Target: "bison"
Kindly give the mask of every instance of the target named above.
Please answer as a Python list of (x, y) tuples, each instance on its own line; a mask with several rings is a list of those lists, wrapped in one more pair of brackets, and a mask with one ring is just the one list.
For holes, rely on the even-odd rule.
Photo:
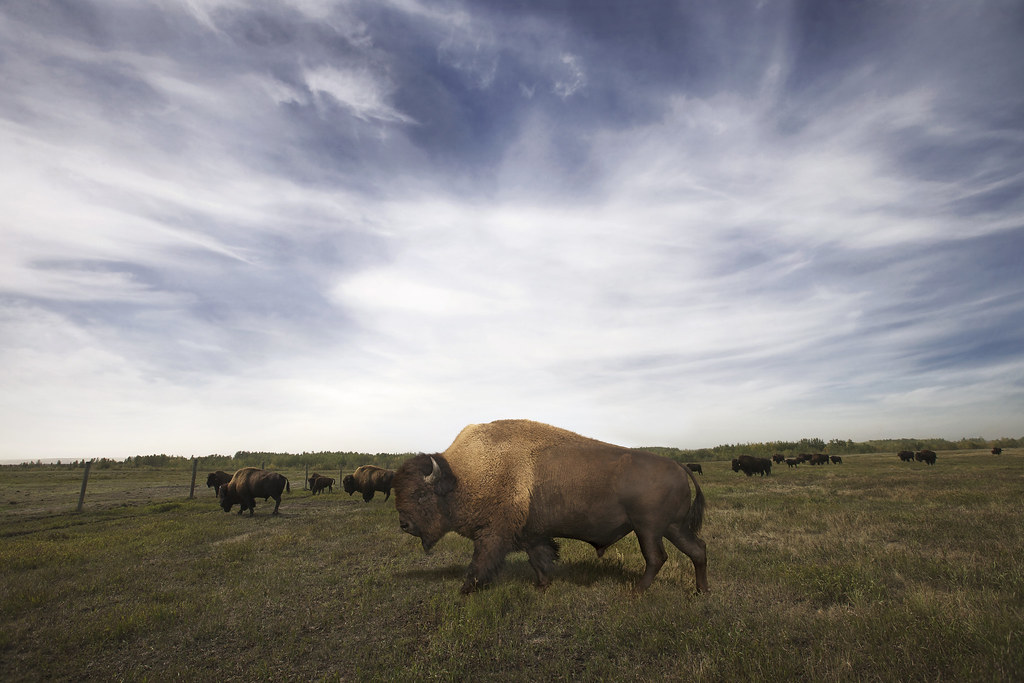
[(830, 456), (831, 463), (834, 464), (842, 464), (842, 458), (839, 456)]
[(276, 503), (272, 514), (277, 515), (281, 500), (282, 492), (286, 490), (290, 493), (290, 485), (288, 479), (278, 473), (253, 467), (246, 467), (236, 471), (228, 483), (221, 486), (219, 497), (221, 506), (225, 512), (229, 512), (234, 504), (240, 504), (239, 515), (243, 514), (246, 509), (250, 510), (250, 516), (254, 515), (256, 497), (266, 500), (273, 497)]
[(809, 463), (811, 465), (829, 464), (829, 459), (827, 455), (818, 453), (819, 454), (813, 454), (810, 456)]
[(1003, 452), (1002, 451), (1001, 447), (993, 447), (990, 452), (994, 455), (999, 455)]
[(232, 475), (219, 470), (208, 474), (207, 486), (214, 488), (216, 496), (219, 496), (220, 488), (231, 480)]
[(391, 496), (392, 483), (395, 472), (372, 465), (365, 465), (356, 469), (354, 473), (343, 478), (343, 485), (345, 492), (351, 496), (354, 492), (358, 491), (362, 493), (364, 502), (368, 502), (373, 499), (376, 491), (385, 492), (385, 502)]
[(797, 459), (793, 458), (788, 458), (784, 460), (786, 461), (785, 462), (790, 468), (795, 467), (799, 465), (801, 461)]
[(310, 486), (313, 495), (320, 493), (326, 488), (329, 492), (333, 492), (333, 485), (335, 482), (334, 478), (319, 475), (315, 478), (311, 477)]
[(915, 455), (914, 451), (909, 451), (903, 450), (905, 451), (901, 451), (897, 454), (901, 461), (907, 462), (907, 461), (911, 462), (914, 461)]
[(740, 455), (739, 457), (732, 460), (732, 468), (734, 472), (742, 471), (749, 477), (755, 473), (759, 473), (762, 477), (765, 474), (771, 475), (772, 461), (766, 458), (758, 458), (748, 455)]
[[(707, 590), (705, 542), (697, 536), (703, 522), (705, 499), (695, 476), (689, 469), (665, 457), (601, 442), (552, 426), (526, 420), (503, 420), (486, 424), (466, 426), (445, 452), (434, 456), (420, 454), (405, 461), (396, 472), (393, 480), (401, 530), (419, 538), (426, 553), (450, 530), (473, 540), (474, 552), (460, 592), (468, 594), (492, 582), (510, 551), (525, 551), (539, 587), (547, 588), (559, 548), (555, 537), (583, 540), (594, 547), (599, 558), (610, 546), (631, 532), (636, 534), (647, 568), (634, 589), (640, 593), (648, 588), (667, 559), (663, 537), (692, 559), (698, 592)], [(691, 504), (689, 481), (697, 492)]]
[(930, 465), (934, 465), (936, 460), (936, 452), (929, 450), (923, 450), (915, 453), (915, 460), (921, 462), (925, 462)]
[(703, 475), (702, 468), (701, 464), (695, 463), (686, 463), (686, 465), (692, 472)]
[(777, 453), (772, 456), (772, 461), (777, 464), (781, 464), (785, 459), (784, 455), (780, 453)]

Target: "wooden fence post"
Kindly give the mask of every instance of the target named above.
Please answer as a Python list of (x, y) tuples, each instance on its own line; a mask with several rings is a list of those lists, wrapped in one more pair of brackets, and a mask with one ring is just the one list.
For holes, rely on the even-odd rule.
[(82, 481), (79, 500), (77, 509), (78, 513), (82, 511), (90, 469), (92, 461), (91, 460), (86, 462)]
[(197, 473), (198, 461), (193, 454), (192, 458), (193, 462), (190, 490), (189, 499), (194, 499), (194, 493), (196, 477)]

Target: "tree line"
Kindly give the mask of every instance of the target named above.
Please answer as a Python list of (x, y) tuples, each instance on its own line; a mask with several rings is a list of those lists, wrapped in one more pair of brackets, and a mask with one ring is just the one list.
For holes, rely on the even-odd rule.
[[(921, 439), (905, 438), (872, 440), (861, 442), (838, 439), (805, 438), (798, 441), (780, 441), (728, 444), (699, 449), (681, 449), (673, 447), (642, 447), (643, 450), (685, 462), (729, 460), (743, 454), (767, 458), (779, 452), (788, 457), (801, 453), (825, 453), (831, 455), (861, 454), (928, 450), (941, 451), (978, 450), (999, 447), (1004, 449), (1024, 447), (1024, 437), (988, 440), (978, 436), (953, 441), (939, 438)], [(362, 465), (372, 464), (391, 469), (416, 453), (366, 453), (347, 451), (329, 451), (296, 453), (238, 451), (232, 455), (210, 454), (199, 458), (202, 469), (232, 471), (248, 466), (282, 469), (322, 467), (331, 470), (353, 470)], [(123, 461), (106, 458), (93, 459), (93, 468), (106, 469), (115, 466), (158, 468), (191, 468), (192, 457), (163, 454), (129, 456)], [(6, 466), (13, 467), (30, 467), (40, 466), (74, 468), (84, 467), (86, 459), (48, 464), (38, 461)]]
[(724, 444), (712, 448), (694, 449), (681, 449), (670, 447), (643, 447), (644, 450), (682, 461), (691, 462), (729, 460), (743, 454), (768, 458), (777, 453), (790, 457), (800, 453), (822, 453), (833, 455), (888, 453), (908, 450), (917, 452), (921, 450), (948, 451), (989, 449), (997, 446), (1004, 449), (1024, 446), (1024, 438), (1004, 438), (989, 440), (979, 437), (970, 437), (954, 441), (938, 438), (920, 439), (908, 438), (882, 439), (857, 442), (851, 440), (833, 439), (826, 442), (819, 438), (805, 438), (798, 441), (777, 441), (750, 443)]

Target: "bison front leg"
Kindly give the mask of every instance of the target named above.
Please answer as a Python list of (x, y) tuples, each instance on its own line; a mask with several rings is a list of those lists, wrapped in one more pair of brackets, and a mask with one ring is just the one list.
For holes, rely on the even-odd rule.
[(559, 547), (552, 539), (544, 539), (526, 548), (530, 564), (536, 574), (538, 588), (545, 589), (551, 584), (549, 575), (553, 568), (553, 564), (558, 558)]
[(506, 543), (500, 539), (493, 536), (482, 536), (474, 539), (474, 552), (472, 561), (468, 569), (461, 593), (469, 594), (491, 583), (502, 567), (505, 557), (509, 550)]

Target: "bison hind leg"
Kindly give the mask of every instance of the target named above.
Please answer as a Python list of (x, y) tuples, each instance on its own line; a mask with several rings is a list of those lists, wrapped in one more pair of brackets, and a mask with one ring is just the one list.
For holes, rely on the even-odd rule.
[(683, 553), (691, 559), (695, 569), (695, 580), (697, 593), (709, 591), (707, 580), (707, 572), (706, 543), (698, 536), (683, 525), (671, 525), (664, 536)]
[(559, 545), (552, 539), (543, 539), (525, 548), (530, 564), (535, 572), (537, 579), (536, 585), (540, 588), (547, 588), (550, 583), (550, 574), (559, 556)]

